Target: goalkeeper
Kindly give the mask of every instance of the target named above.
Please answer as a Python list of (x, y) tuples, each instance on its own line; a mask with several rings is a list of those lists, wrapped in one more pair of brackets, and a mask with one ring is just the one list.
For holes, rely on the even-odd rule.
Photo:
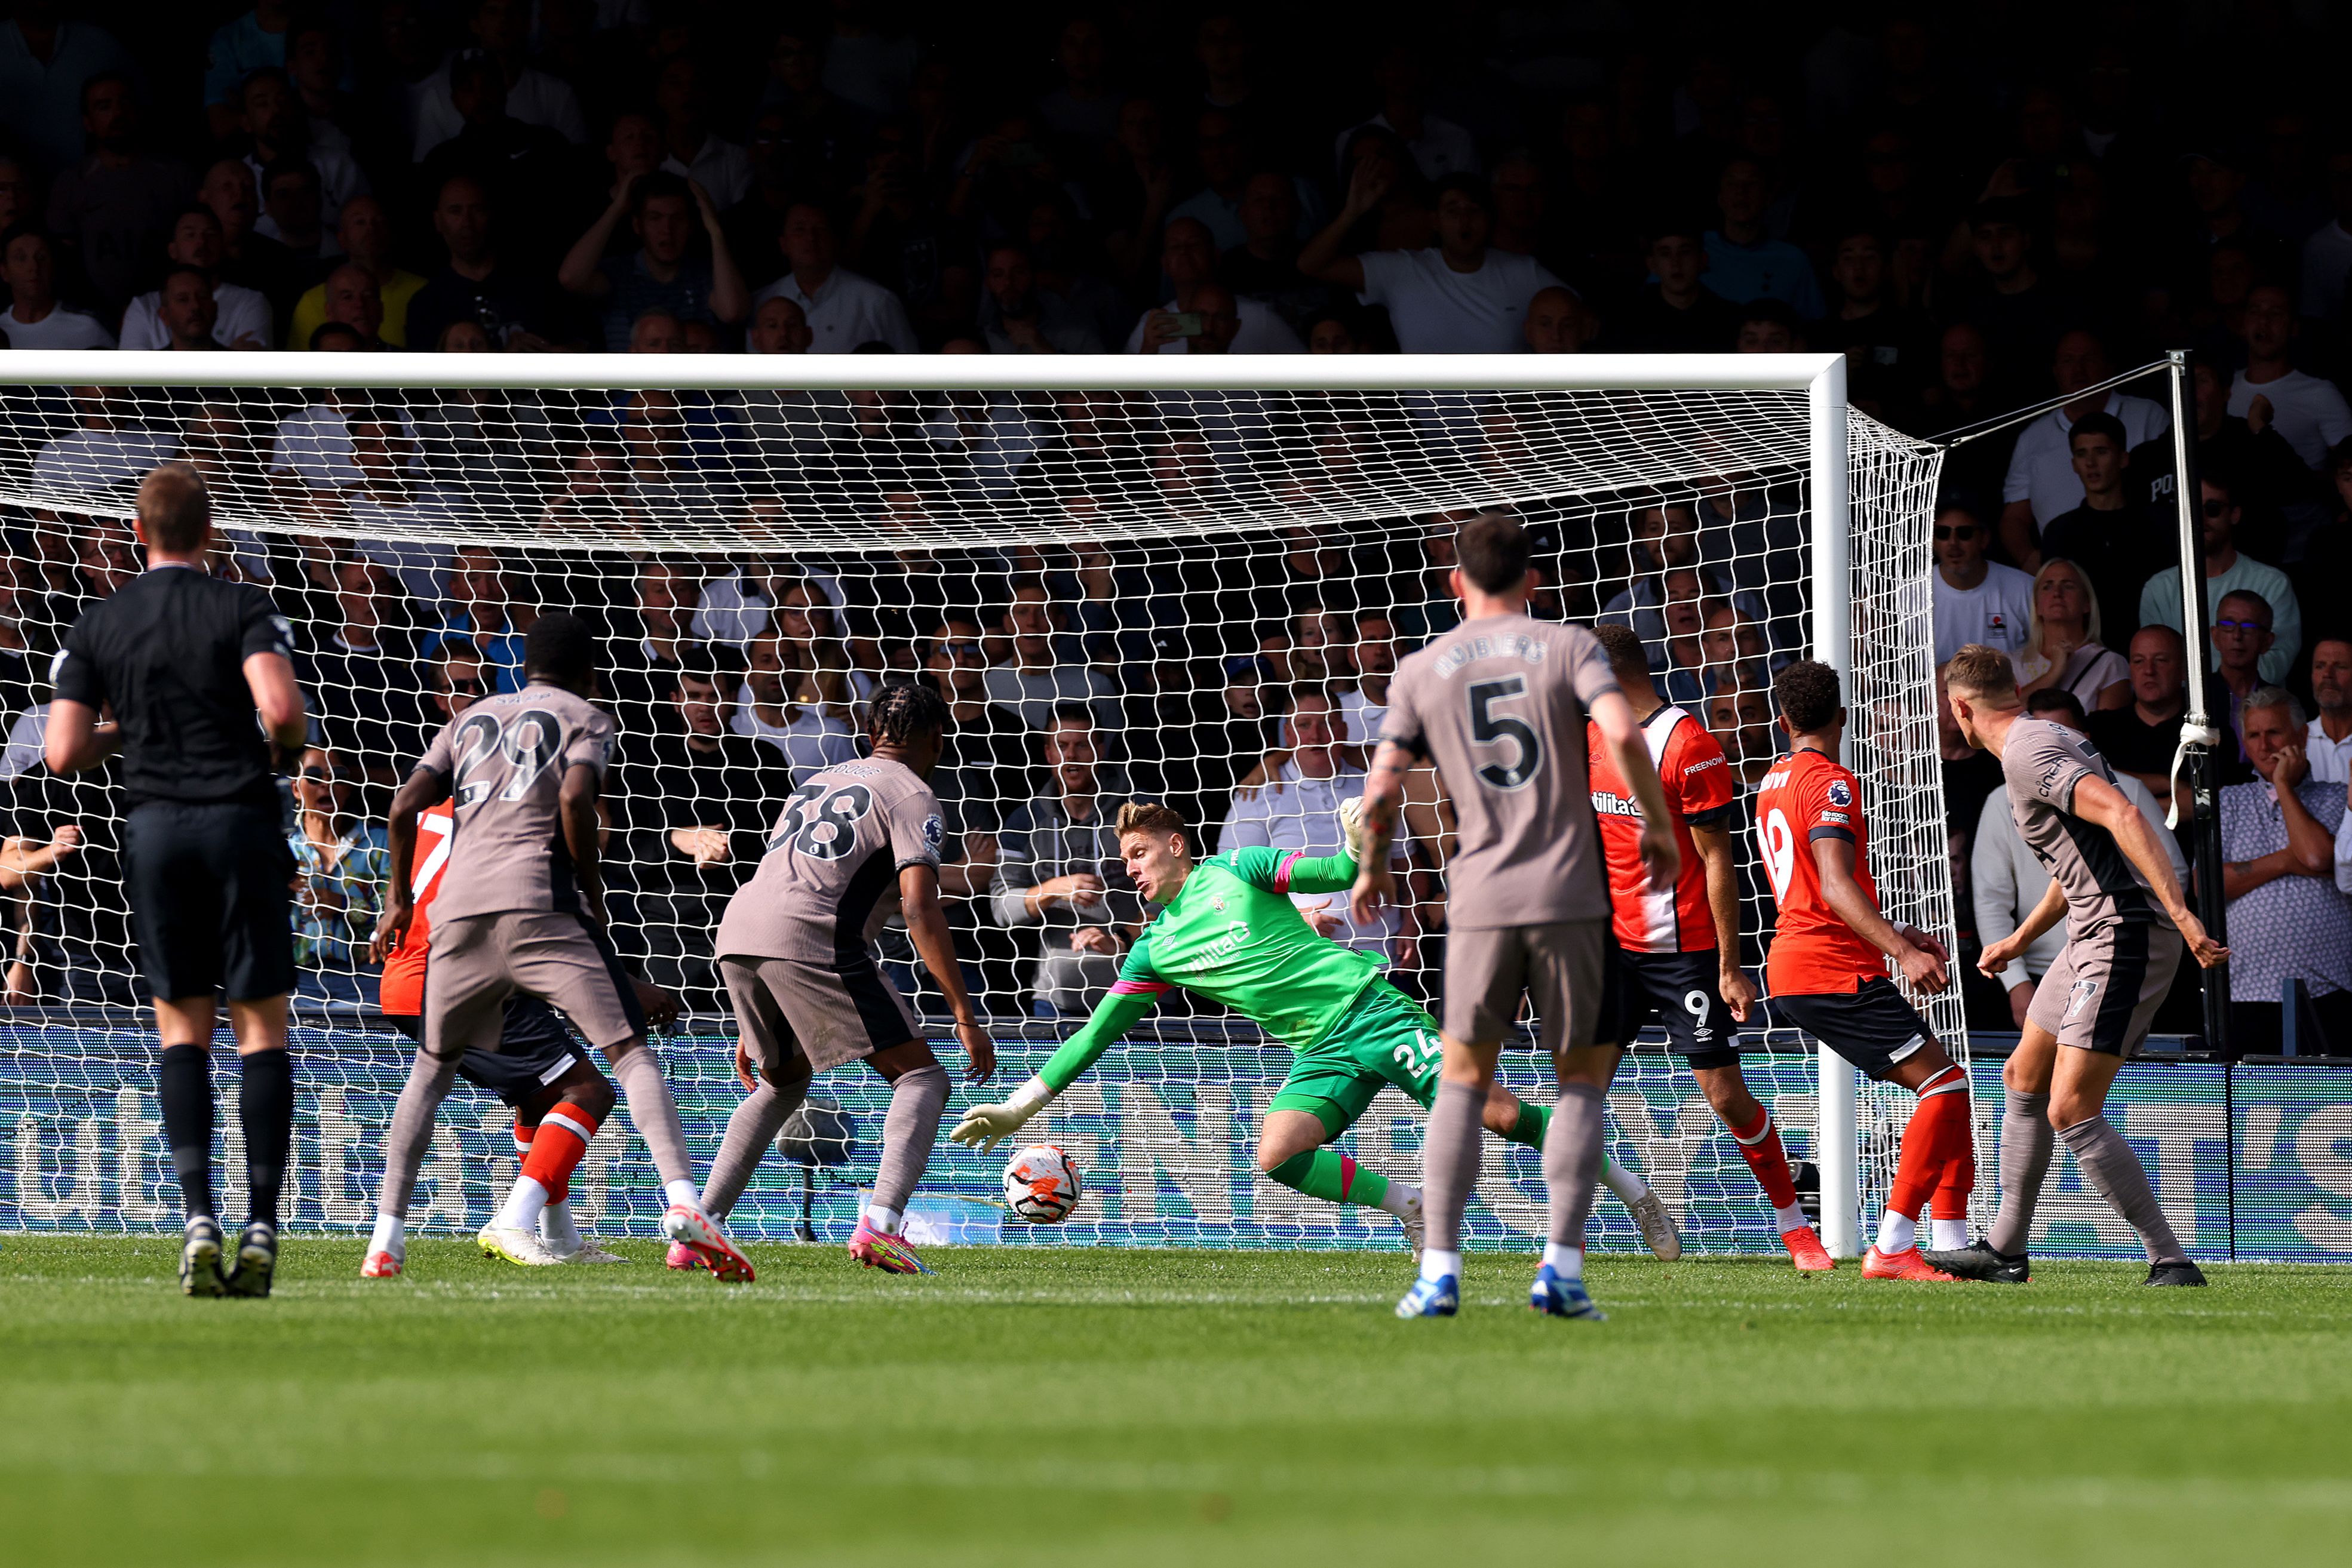
[[(1137, 801), (1123, 806), (1116, 821), (1122, 859), (1141, 896), (1161, 911), (1129, 951), (1108, 997), (1041, 1070), (1005, 1103), (971, 1107), (950, 1134), (958, 1143), (989, 1147), (1019, 1129), (1090, 1066), (1176, 985), (1226, 1005), (1292, 1049), (1295, 1064), (1261, 1124), (1258, 1168), (1286, 1186), (1325, 1201), (1377, 1207), (1397, 1216), (1417, 1251), (1422, 1238), (1421, 1193), (1325, 1147), (1360, 1118), (1384, 1083), (1396, 1086), (1426, 1110), (1434, 1097), (1441, 1059), (1437, 1022), (1379, 974), (1380, 960), (1319, 936), (1286, 895), (1351, 888), (1360, 838), (1358, 802), (1340, 808), (1349, 849), (1326, 858), (1256, 846), (1196, 862), (1179, 815), (1162, 804)], [(1485, 1107), (1484, 1124), (1507, 1140), (1540, 1149), (1548, 1116), (1496, 1083)], [(1629, 1201), (1655, 1250), (1653, 1225), (1674, 1236), (1663, 1205), (1629, 1173), (1612, 1167), (1610, 1185)]]

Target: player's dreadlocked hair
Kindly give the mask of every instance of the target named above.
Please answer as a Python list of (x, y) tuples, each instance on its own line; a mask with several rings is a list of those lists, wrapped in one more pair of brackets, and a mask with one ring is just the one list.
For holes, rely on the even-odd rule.
[(919, 733), (940, 733), (947, 727), (950, 716), (944, 701), (931, 685), (908, 683), (885, 685), (872, 699), (867, 716), (867, 733), (870, 742), (906, 746)]

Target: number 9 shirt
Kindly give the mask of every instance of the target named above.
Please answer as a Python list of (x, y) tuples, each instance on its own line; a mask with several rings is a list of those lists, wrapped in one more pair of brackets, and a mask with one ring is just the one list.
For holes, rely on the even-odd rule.
[(1855, 776), (1832, 758), (1817, 750), (1800, 749), (1780, 758), (1760, 783), (1755, 804), (1759, 851), (1780, 912), (1766, 966), (1767, 988), (1773, 996), (1852, 994), (1867, 980), (1886, 976), (1884, 955), (1847, 925), (1823, 897), (1811, 844), (1823, 838), (1844, 840), (1855, 848), (1853, 877), (1863, 893), (1875, 904), (1875, 887), (1868, 865), (1867, 837)]

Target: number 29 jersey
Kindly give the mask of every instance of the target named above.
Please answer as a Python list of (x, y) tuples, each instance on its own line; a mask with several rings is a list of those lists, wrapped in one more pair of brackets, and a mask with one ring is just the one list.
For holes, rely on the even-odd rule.
[(576, 912), (580, 906), (572, 862), (562, 832), (560, 800), (563, 779), (571, 766), (588, 766), (601, 778), (607, 768), (615, 726), (612, 718), (575, 694), (551, 685), (534, 685), (475, 703), (437, 734), (416, 766), (449, 781), (454, 826), (448, 862), (436, 902), (436, 922), (514, 911)]
[(1855, 776), (1834, 759), (1817, 750), (1801, 749), (1780, 758), (1761, 781), (1755, 802), (1759, 848), (1780, 912), (1766, 966), (1767, 987), (1772, 996), (1852, 994), (1867, 979), (1886, 975), (1885, 956), (1847, 925), (1824, 900), (1811, 845), (1822, 838), (1843, 839), (1854, 846), (1854, 881), (1875, 904), (1875, 887), (1868, 864), (1867, 834)]
[(898, 873), (910, 864), (938, 865), (944, 835), (943, 814), (935, 794), (922, 778), (896, 759), (869, 758), (822, 770), (793, 790), (776, 821), (757, 872), (730, 899), (717, 929), (716, 957), (776, 958), (829, 965), (844, 954), (861, 953), (899, 907)]

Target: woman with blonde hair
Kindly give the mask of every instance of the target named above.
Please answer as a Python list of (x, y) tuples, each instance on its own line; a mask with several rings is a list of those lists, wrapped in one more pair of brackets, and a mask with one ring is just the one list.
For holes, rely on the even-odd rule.
[(2087, 711), (2124, 707), (2132, 701), (2129, 666), (2125, 658), (2102, 644), (2100, 613), (2096, 595), (2087, 574), (2070, 559), (2053, 557), (2045, 559), (2033, 578), (2028, 641), (2013, 656), (2021, 695), (2029, 696), (2040, 689), (2070, 691)]

